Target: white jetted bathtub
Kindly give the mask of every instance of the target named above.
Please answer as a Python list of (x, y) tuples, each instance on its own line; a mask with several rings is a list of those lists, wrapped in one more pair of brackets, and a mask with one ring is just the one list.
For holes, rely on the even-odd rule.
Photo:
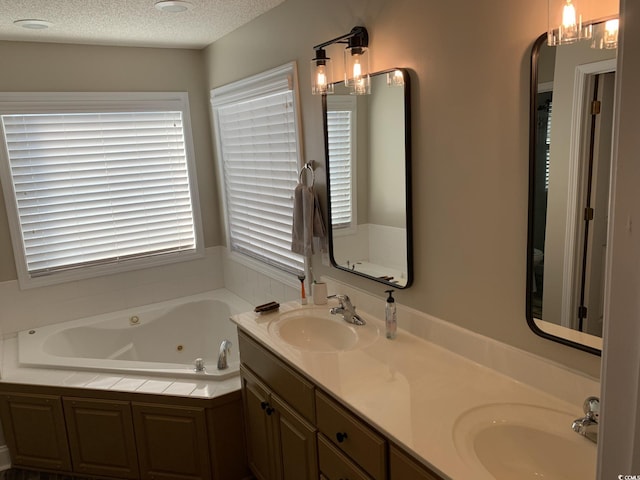
[[(236, 326), (229, 319), (230, 315), (251, 310), (251, 305), (224, 289), (205, 293), (164, 302), (67, 322), (20, 332), (18, 336), (18, 359), (20, 366), (116, 372), (177, 377), (203, 377), (209, 380), (223, 379), (239, 374), (238, 344)], [(221, 343), (226, 340), (231, 342), (230, 352), (227, 356), (228, 369), (217, 369)], [(196, 362), (199, 358), (204, 361), (204, 369), (196, 372)]]

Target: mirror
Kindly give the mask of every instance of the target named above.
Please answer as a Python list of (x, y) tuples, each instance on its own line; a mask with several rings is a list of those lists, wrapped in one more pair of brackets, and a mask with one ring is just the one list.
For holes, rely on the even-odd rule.
[(351, 95), (349, 89), (342, 82), (334, 84), (335, 94), (323, 96), (323, 104), (329, 220), (329, 250), (331, 262), (336, 268), (398, 288), (409, 288), (413, 278), (412, 259), (411, 209), (409, 77), (407, 69), (396, 69), (371, 75), (371, 95)]
[[(532, 51), (529, 216), (529, 231), (527, 261), (527, 322), (537, 334), (599, 355), (602, 347), (602, 325), (604, 306), (604, 284), (607, 241), (609, 192), (613, 129), (616, 49), (595, 49), (595, 40), (556, 47), (546, 46), (546, 34), (537, 39)], [(602, 24), (593, 24), (594, 36)]]

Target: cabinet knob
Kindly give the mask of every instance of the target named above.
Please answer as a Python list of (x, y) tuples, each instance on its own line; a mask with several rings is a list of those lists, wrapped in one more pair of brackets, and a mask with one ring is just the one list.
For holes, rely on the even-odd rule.
[(265, 410), (269, 407), (269, 403), (265, 401), (262, 401), (260, 404), (260, 406), (262, 410)]
[(271, 407), (269, 407), (265, 410), (267, 414), (268, 415), (270, 416), (274, 411), (275, 410)]
[(337, 433), (336, 434), (336, 438), (339, 444), (340, 443), (341, 443), (348, 438), (347, 433), (345, 432), (339, 432)]

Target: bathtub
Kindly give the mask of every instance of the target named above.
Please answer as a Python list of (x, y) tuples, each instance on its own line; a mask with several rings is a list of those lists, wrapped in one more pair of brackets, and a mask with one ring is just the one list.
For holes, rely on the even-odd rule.
[[(173, 300), (19, 332), (18, 337), (18, 362), (21, 367), (31, 367), (114, 372), (125, 374), (155, 375), (176, 378), (183, 377), (222, 380), (239, 374), (239, 358), (236, 326), (229, 319), (230, 315), (250, 310), (253, 306), (224, 289), (213, 291)], [(223, 340), (230, 340), (232, 344), (227, 369), (218, 370), (217, 364), (220, 345)], [(196, 359), (204, 359), (204, 371), (195, 371)]]

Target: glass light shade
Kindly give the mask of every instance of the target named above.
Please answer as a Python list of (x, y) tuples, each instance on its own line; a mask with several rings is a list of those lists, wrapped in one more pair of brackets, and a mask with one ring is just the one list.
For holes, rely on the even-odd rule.
[(582, 13), (579, 8), (577, 0), (548, 0), (548, 45), (553, 46), (576, 43), (578, 40), (591, 38), (592, 34), (592, 29), (591, 25), (583, 26)]
[(333, 77), (332, 70), (332, 63), (330, 58), (326, 58), (322, 59), (315, 59), (311, 61), (311, 73), (312, 93), (313, 95), (332, 94), (334, 93)]
[(404, 79), (403, 72), (400, 70), (393, 70), (395, 71), (388, 72), (387, 75), (387, 85), (390, 86), (403, 86), (404, 84)]
[(369, 63), (368, 47), (354, 47), (345, 49), (345, 85), (350, 88), (350, 94), (360, 95), (371, 94), (371, 89)]

